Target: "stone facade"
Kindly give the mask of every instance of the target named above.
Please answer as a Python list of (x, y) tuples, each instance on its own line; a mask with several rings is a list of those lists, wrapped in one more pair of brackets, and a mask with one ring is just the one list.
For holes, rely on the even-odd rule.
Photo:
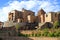
[[(34, 18), (32, 17), (35, 16), (35, 13), (32, 11), (24, 9), (22, 9), (23, 13), (23, 16), (24, 22), (28, 22), (28, 17), (30, 14), (30, 19)], [(32, 21), (31, 19), (30, 21)], [(34, 20), (33, 19), (33, 21), (34, 21)]]
[(56, 12), (50, 12), (46, 14), (45, 15), (45, 22), (54, 22), (58, 20), (59, 22), (60, 18), (60, 13)]
[(41, 23), (48, 22), (53, 22), (57, 20), (60, 20), (60, 16), (59, 18), (60, 14), (59, 12), (50, 12), (46, 14), (46, 12), (42, 9), (38, 11), (38, 15), (36, 16), (35, 17), (35, 13), (29, 10), (27, 10), (23, 8), (22, 11), (14, 10), (9, 13), (8, 18), (9, 21), (20, 22), (32, 22), (30, 23), (37, 22)]
[[(38, 15), (37, 15), (38, 17), (36, 18), (37, 19), (38, 25), (41, 28), (47, 27), (47, 26), (49, 27), (51, 24), (53, 28), (53, 24), (55, 21), (60, 21), (60, 12), (49, 12), (49, 13), (47, 13), (42, 9), (38, 11)], [(47, 22), (49, 22), (47, 23)], [(49, 23), (49, 24), (48, 24)], [(49, 25), (49, 26), (48, 26)]]
[[(43, 25), (47, 22), (53, 23), (57, 20), (60, 20), (60, 12), (49, 12), (47, 13), (42, 9), (39, 10), (37, 15), (35, 17), (35, 12), (31, 11), (32, 10), (27, 10), (23, 8), (22, 11), (14, 10), (9, 13), (9, 18), (8, 16), (9, 21), (11, 21), (21, 23), (27, 23), (25, 24), (29, 25), (31, 26), (29, 27), (34, 26), (29, 23), (34, 23), (32, 24), (37, 23), (38, 25), (39, 26)], [(48, 26), (47, 24), (46, 26)]]
[(55, 17), (55, 13), (54, 12), (50, 12), (46, 14), (45, 15), (45, 22), (53, 22), (55, 20), (53, 18)]
[(56, 20), (60, 20), (60, 12), (52, 12), (46, 13), (42, 8), (39, 12), (38, 10), (38, 22), (42, 23), (47, 22), (55, 22)]
[[(17, 22), (18, 17), (20, 19), (24, 19), (21, 17), (23, 16), (21, 11), (14, 10), (10, 12), (8, 18), (9, 21), (12, 21)], [(23, 21), (24, 20), (22, 20), (22, 21)]]
[[(8, 19), (9, 19), (9, 21), (14, 21), (14, 22), (28, 22), (28, 18), (27, 18), (29, 14), (31, 17), (36, 16), (34, 15), (34, 12), (30, 11), (30, 10), (22, 9), (22, 11), (14, 10), (9, 13), (9, 16)], [(32, 20), (29, 20), (32, 21)], [(33, 20), (34, 21), (34, 19)], [(32, 19), (32, 18), (31, 19)]]
[(35, 21), (35, 16), (31, 15), (27, 15), (29, 16), (27, 17), (28, 19), (29, 24), (30, 23), (34, 23)]
[(45, 11), (42, 9), (38, 11), (38, 21), (42, 23), (45, 22)]

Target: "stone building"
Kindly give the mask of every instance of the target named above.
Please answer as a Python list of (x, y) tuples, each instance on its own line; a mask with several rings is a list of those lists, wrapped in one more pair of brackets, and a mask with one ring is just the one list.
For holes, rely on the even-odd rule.
[[(9, 21), (20, 22), (28, 22), (28, 15), (30, 15), (30, 17), (31, 17), (35, 16), (34, 12), (33, 12), (29, 10), (27, 10), (23, 8), (22, 11), (14, 10), (12, 11), (8, 14), (9, 18), (8, 16)], [(34, 22), (34, 18), (33, 20), (32, 17), (30, 21), (32, 22), (32, 19)]]
[(57, 12), (57, 16), (56, 14), (57, 18), (56, 20), (60, 21), (60, 12)]
[[(9, 21), (13, 21), (13, 24), (14, 22), (18, 22), (18, 23), (26, 23), (26, 25), (29, 25), (31, 28), (33, 25), (38, 24), (38, 26), (42, 26), (42, 25), (47, 26), (51, 24), (48, 24), (48, 21), (49, 23), (53, 24), (56, 20), (60, 20), (60, 12), (48, 12), (47, 14), (42, 8), (38, 11), (38, 14), (35, 16), (35, 12), (32, 11), (31, 10), (27, 10), (23, 8), (21, 11), (18, 11), (18, 10), (14, 10), (10, 12), (8, 16)], [(31, 25), (31, 23), (33, 24)], [(48, 25), (45, 24), (48, 24)], [(36, 23), (34, 24), (34, 23)], [(47, 23), (46, 23), (47, 22)]]
[(17, 21), (19, 18), (21, 23), (23, 21), (22, 18), (23, 20), (22, 16), (23, 16), (21, 11), (15, 10), (14, 10), (10, 12), (8, 16), (8, 20), (11, 21), (17, 22)]
[(54, 22), (55, 19), (53, 18), (56, 18), (56, 13), (54, 12), (50, 12), (46, 14), (45, 15), (45, 22)]
[(38, 11), (38, 16), (37, 14), (38, 18), (38, 22), (42, 23), (47, 22), (55, 22), (56, 20), (60, 20), (60, 12), (49, 12), (47, 13), (42, 9)]
[(38, 18), (37, 16), (38, 25), (41, 29), (43, 26), (43, 28), (47, 26), (50, 27), (50, 24), (52, 28), (53, 27), (53, 23), (58, 20), (59, 22), (60, 20), (60, 12), (49, 12), (47, 13), (42, 9), (38, 11), (38, 16), (37, 14)]
[[(35, 12), (31, 11), (32, 10), (27, 10), (23, 8), (22, 10), (23, 14), (24, 23), (25, 22), (29, 22), (29, 20), (30, 18), (31, 20), (30, 21), (33, 22), (34, 22), (34, 20)], [(29, 16), (30, 16), (31, 17), (29, 17)], [(32, 19), (32, 18), (33, 18), (34, 19)]]
[(50, 12), (46, 14), (45, 15), (45, 22), (54, 22), (58, 20), (59, 22), (60, 18), (60, 13), (58, 12)]
[(42, 23), (45, 22), (45, 14), (46, 12), (42, 9), (38, 11), (38, 22)]

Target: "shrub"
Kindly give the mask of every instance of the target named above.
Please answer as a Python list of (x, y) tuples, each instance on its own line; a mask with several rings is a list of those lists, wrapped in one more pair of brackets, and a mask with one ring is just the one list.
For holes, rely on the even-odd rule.
[(42, 37), (40, 36), (49, 37), (60, 37), (60, 28), (59, 30), (57, 29), (56, 29), (53, 31), (52, 29), (48, 31), (48, 30), (45, 29), (45, 30), (37, 32), (38, 33), (26, 34), (20, 34), (19, 32), (18, 36), (29, 37)]
[(54, 34), (56, 37), (60, 37), (60, 31), (56, 31)]
[(15, 27), (17, 30), (21, 27), (20, 26), (19, 24), (16, 24)]
[(47, 36), (49, 32), (48, 30), (50, 29), (46, 28), (42, 30), (44, 31), (41, 32), (41, 36)]
[(55, 21), (53, 27), (54, 28), (58, 28), (60, 25), (60, 21)]
[(34, 33), (31, 34), (33, 38), (34, 34)]
[(48, 36), (48, 33), (50, 32), (46, 31), (43, 33), (43, 36)]
[(34, 36), (35, 38), (35, 34), (34, 32)]
[(37, 33), (37, 37), (40, 37), (41, 36), (40, 32), (38, 35)]
[(52, 32), (48, 34), (48, 37), (55, 37), (54, 32)]

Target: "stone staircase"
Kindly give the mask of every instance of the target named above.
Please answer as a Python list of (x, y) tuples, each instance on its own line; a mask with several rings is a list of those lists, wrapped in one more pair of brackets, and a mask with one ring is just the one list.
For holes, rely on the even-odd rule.
[(53, 26), (53, 22), (45, 22), (43, 23), (38, 23), (38, 25), (37, 29), (45, 28), (48, 27), (48, 28)]
[(37, 29), (40, 29), (46, 22), (42, 23), (38, 23), (39, 28)]

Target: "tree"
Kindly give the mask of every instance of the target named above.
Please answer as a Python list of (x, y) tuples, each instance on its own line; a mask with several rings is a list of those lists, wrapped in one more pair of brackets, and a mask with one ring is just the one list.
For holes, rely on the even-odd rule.
[(53, 26), (55, 27), (53, 28), (56, 28), (60, 27), (60, 21), (55, 21)]
[(20, 29), (20, 25), (18, 24), (15, 25), (15, 26), (18, 36), (20, 34), (20, 30), (18, 29)]
[(21, 25), (17, 24), (15, 26), (16, 30), (19, 30), (20, 26)]

